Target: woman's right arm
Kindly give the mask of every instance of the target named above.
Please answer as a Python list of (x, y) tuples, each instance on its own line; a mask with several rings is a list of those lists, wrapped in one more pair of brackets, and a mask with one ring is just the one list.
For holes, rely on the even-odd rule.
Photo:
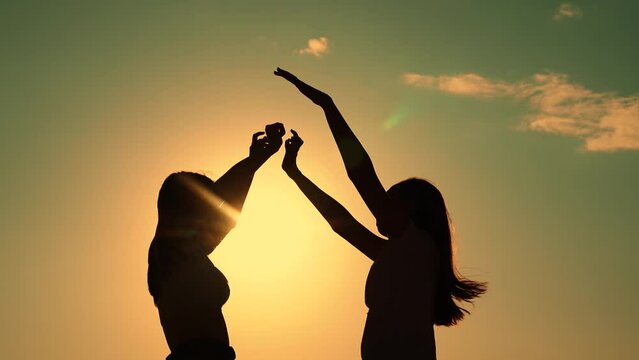
[(329, 224), (334, 231), (371, 259), (374, 260), (386, 243), (386, 240), (375, 235), (360, 223), (338, 202), (323, 191), (302, 173), (297, 166), (296, 161), (297, 154), (304, 141), (292, 130), (293, 136), (285, 142), (286, 152), (282, 166), (286, 173), (297, 185), (304, 194), (311, 202)]
[(282, 138), (285, 132), (284, 126), (280, 123), (276, 123), (265, 126), (269, 133), (265, 137), (261, 137), (265, 132), (258, 132), (253, 135), (251, 144), (249, 150), (249, 156), (240, 161), (232, 167), (216, 181), (215, 186), (216, 192), (221, 201), (231, 206), (235, 217), (239, 216), (251, 185), (255, 172), (274, 154), (278, 151), (282, 144)]

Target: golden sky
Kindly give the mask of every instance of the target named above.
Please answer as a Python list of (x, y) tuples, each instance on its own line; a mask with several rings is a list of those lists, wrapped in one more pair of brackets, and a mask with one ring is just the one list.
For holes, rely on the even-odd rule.
[[(298, 160), (302, 170), (373, 231), (376, 225), (348, 179), (322, 112), (271, 72), (278, 66), (288, 69), (331, 94), (367, 149), (386, 188), (412, 175), (429, 179), (443, 191), (455, 224), (460, 268), (470, 278), (490, 282), (489, 290), (458, 327), (435, 329), (439, 359), (628, 359), (634, 354), (639, 290), (636, 279), (639, 160), (637, 47), (627, 43), (636, 33), (636, 3), (627, 0), (612, 3), (536, 1), (524, 4), (504, 1), (417, 2), (377, 4), (362, 1), (265, 4), (261, 2), (151, 1), (65, 2), (20, 1), (0, 5), (2, 38), (0, 116), (2, 228), (5, 235), (0, 247), (2, 290), (0, 339), (6, 359), (162, 359), (169, 353), (146, 283), (146, 254), (155, 229), (157, 192), (165, 176), (177, 170), (200, 171), (215, 179), (247, 154), (252, 133), (277, 120), (298, 131), (305, 141)], [(283, 150), (258, 171), (237, 226), (210, 257), (230, 281), (231, 297), (223, 309), (234, 348), (240, 359), (357, 359), (365, 317), (364, 284), (371, 262), (333, 233), (280, 168)]]

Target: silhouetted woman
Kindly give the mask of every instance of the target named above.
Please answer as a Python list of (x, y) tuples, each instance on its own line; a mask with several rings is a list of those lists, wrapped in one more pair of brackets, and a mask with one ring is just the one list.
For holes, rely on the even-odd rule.
[(245, 200), (255, 172), (281, 146), (284, 129), (280, 123), (267, 126), (267, 136), (259, 138), (264, 132), (254, 133), (248, 157), (237, 163), (215, 182), (201, 174), (186, 172), (173, 173), (164, 181), (158, 196), (158, 223), (155, 236), (149, 248), (148, 287), (158, 309), (161, 323), (171, 353), (167, 359), (172, 360), (186, 359), (229, 360), (235, 359), (235, 354), (230, 344), (222, 309), (230, 294), (226, 278), (207, 257), (235, 225)]
[(278, 68), (274, 73), (292, 83), (308, 98), (323, 109), (331, 131), (338, 147), (349, 177), (377, 221), (377, 228), (388, 240), (377, 236), (362, 225), (340, 204), (305, 177), (296, 165), (297, 154), (303, 142), (296, 132), (285, 142), (286, 152), (282, 167), (327, 221), (334, 231), (374, 261), (366, 281), (365, 302), (369, 309), (361, 346), (362, 358), (366, 360), (379, 359), (436, 359), (436, 353), (433, 325), (451, 326), (461, 320), (468, 311), (458, 305), (454, 300), (471, 302), (486, 291), (485, 284), (471, 281), (458, 274), (453, 262), (452, 241), (448, 214), (443, 197), (436, 187), (424, 180), (414, 178), (403, 181), (385, 191), (375, 172), (372, 161), (328, 95), (306, 84), (290, 73)]

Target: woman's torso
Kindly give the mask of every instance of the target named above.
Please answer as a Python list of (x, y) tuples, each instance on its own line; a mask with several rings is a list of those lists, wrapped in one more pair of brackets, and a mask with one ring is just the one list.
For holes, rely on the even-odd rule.
[(154, 298), (168, 345), (173, 350), (179, 346), (193, 340), (204, 339), (211, 339), (224, 344), (229, 345), (228, 333), (221, 308), (228, 299), (230, 292), (227, 280), (222, 273), (218, 270), (204, 253), (196, 253), (169, 264), (164, 264), (170, 268), (162, 272), (158, 285), (157, 294)]
[(362, 358), (367, 360), (405, 358), (435, 359), (435, 344), (433, 326), (434, 303), (439, 263), (437, 247), (433, 240), (423, 231), (411, 224), (400, 238), (389, 240), (371, 267), (366, 283), (365, 300), (369, 309), (362, 342)]

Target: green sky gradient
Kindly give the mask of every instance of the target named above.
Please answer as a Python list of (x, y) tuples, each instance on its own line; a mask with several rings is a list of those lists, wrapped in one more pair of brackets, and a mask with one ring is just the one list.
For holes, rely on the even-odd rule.
[[(407, 2), (333, 1), (235, 2), (163, 1), (107, 1), (7, 2), (0, 4), (0, 163), (2, 167), (0, 221), (5, 238), (0, 245), (2, 297), (0, 310), (4, 324), (0, 329), (3, 356), (14, 359), (135, 359), (166, 356), (161, 330), (145, 293), (146, 250), (150, 238), (133, 238), (131, 234), (152, 234), (155, 195), (163, 176), (178, 169), (208, 169), (214, 178), (245, 153), (248, 136), (268, 122), (282, 121), (300, 131), (306, 142), (301, 164), (318, 164), (312, 175), (374, 229), (374, 223), (350, 188), (341, 189), (331, 175), (343, 171), (321, 113), (270, 74), (276, 66), (287, 68), (331, 94), (368, 150), (386, 187), (411, 175), (432, 179), (444, 193), (457, 227), (461, 272), (490, 283), (488, 295), (478, 301), (472, 316), (458, 327), (436, 330), (439, 359), (630, 359), (636, 352), (639, 293), (636, 271), (639, 234), (639, 150), (604, 153), (585, 152), (579, 139), (517, 129), (529, 109), (525, 103), (507, 99), (477, 99), (404, 86), (400, 78), (405, 71), (442, 76), (473, 72), (492, 79), (519, 81), (544, 71), (567, 74), (572, 81), (595, 91), (639, 95), (637, 1), (574, 1), (584, 14), (578, 19), (553, 20), (559, 1), (423, 1)], [(295, 54), (310, 38), (327, 36), (331, 50), (322, 57)], [(332, 344), (350, 356), (357, 353), (359, 332), (352, 343)], [(274, 163), (260, 177), (282, 176)], [(365, 279), (365, 263), (357, 263), (357, 280)], [(401, 119), (390, 129), (383, 124), (394, 116)], [(363, 302), (363, 291), (348, 301)], [(281, 358), (301, 358), (272, 350)], [(306, 359), (321, 359), (321, 354), (310, 353)], [(92, 340), (75, 343), (80, 334)], [(112, 269), (116, 263), (129, 277)], [(155, 328), (138, 325), (147, 319)], [(232, 341), (240, 336), (230, 327)]]

